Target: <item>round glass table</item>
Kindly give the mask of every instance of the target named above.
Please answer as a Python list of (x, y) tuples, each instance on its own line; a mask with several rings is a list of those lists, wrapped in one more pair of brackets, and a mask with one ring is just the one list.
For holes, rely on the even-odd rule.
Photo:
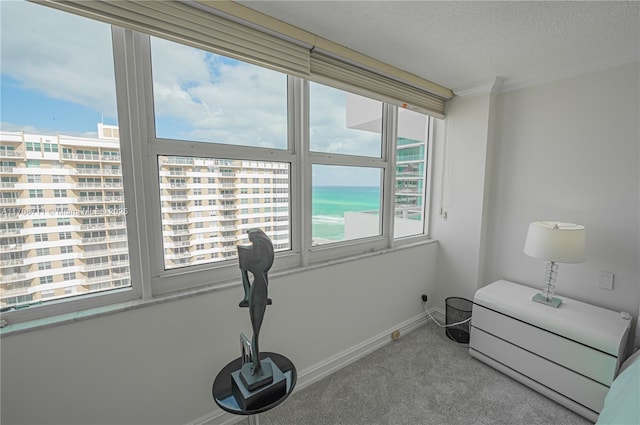
[(213, 399), (219, 407), (228, 412), (239, 415), (250, 415), (249, 424), (259, 424), (259, 413), (267, 411), (275, 407), (284, 401), (291, 393), (295, 386), (297, 378), (296, 368), (290, 360), (283, 355), (271, 352), (263, 352), (259, 354), (261, 359), (270, 358), (282, 372), (286, 379), (286, 391), (283, 395), (276, 399), (266, 400), (262, 403), (255, 405), (250, 409), (243, 409), (234, 396), (232, 390), (232, 373), (240, 369), (242, 365), (242, 360), (240, 357), (227, 364), (217, 375), (213, 383), (212, 390)]

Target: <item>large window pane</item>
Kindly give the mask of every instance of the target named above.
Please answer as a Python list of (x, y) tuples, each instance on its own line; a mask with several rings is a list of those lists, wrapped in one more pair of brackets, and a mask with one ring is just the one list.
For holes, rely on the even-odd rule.
[(315, 164), (312, 169), (313, 176), (312, 197), (312, 235), (313, 245), (320, 245), (328, 243), (381, 235), (381, 194), (382, 170), (378, 168), (321, 165)]
[(237, 258), (237, 243), (249, 243), (245, 233), (251, 228), (261, 228), (272, 240), (275, 251), (290, 250), (289, 163), (173, 156), (159, 156), (160, 193), (162, 222), (164, 262), (166, 269), (217, 262)]
[(310, 82), (310, 89), (310, 129), (310, 151), (335, 154), (346, 154), (370, 157), (381, 158), (382, 103), (378, 101), (319, 84)]
[(410, 110), (400, 109), (398, 115), (396, 168), (396, 177), (394, 237), (397, 238), (425, 233), (425, 211), (427, 157), (428, 139), (428, 128), (429, 120), (427, 116)]
[(208, 52), (157, 38), (151, 38), (155, 119), (157, 137), (164, 138), (270, 148), (287, 149), (287, 75)]
[(116, 109), (114, 72), (110, 26), (29, 3), (13, 1), (2, 3), (2, 96), (1, 101), (2, 117), (0, 161), (0, 269), (2, 277), (0, 288), (0, 307), (5, 308), (131, 286), (126, 221)]

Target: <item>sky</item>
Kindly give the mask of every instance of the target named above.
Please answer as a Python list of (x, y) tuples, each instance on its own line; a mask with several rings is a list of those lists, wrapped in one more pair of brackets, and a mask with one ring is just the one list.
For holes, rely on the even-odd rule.
[[(0, 84), (0, 124), (3, 131), (24, 131), (33, 133), (96, 136), (98, 123), (117, 124), (117, 115), (110, 27), (106, 24), (78, 17), (39, 5), (13, 0), (1, 0), (0, 5)], [(287, 87), (285, 75), (218, 55), (156, 38), (151, 38), (154, 105), (157, 137), (286, 149), (287, 140)], [(376, 156), (379, 152), (380, 134), (346, 128), (346, 92), (312, 83), (310, 107), (310, 134), (312, 146), (319, 151)], [(378, 184), (378, 170), (352, 169), (344, 167), (318, 167), (313, 173), (313, 185), (373, 186)]]

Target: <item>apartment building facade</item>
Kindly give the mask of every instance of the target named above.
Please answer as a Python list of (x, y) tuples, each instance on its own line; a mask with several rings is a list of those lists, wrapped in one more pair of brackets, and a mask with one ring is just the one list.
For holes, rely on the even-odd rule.
[[(127, 211), (124, 200), (118, 127), (98, 124), (98, 138), (33, 134), (22, 132), (0, 132), (0, 269), (1, 275), (0, 308), (6, 309), (71, 296), (131, 286), (126, 228)], [(240, 160), (161, 156), (158, 162), (165, 268), (169, 269), (235, 258), (238, 243), (246, 240), (246, 229), (260, 226), (272, 239), (276, 250), (289, 250), (289, 164)]]

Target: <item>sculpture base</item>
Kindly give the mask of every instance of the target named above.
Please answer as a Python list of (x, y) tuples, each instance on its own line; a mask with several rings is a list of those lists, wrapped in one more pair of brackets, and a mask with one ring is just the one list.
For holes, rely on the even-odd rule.
[(554, 297), (549, 299), (545, 298), (542, 294), (539, 293), (532, 297), (532, 301), (544, 304), (552, 307), (557, 308), (562, 304), (562, 300), (559, 298)]
[(259, 375), (253, 375), (254, 368), (254, 364), (251, 362), (244, 364), (240, 370), (240, 374), (239, 375), (243, 384), (249, 391), (253, 391), (261, 387), (273, 383), (272, 363), (267, 361), (263, 360), (260, 363), (263, 372)]
[[(286, 394), (286, 377), (274, 362), (269, 357), (260, 361), (264, 371), (265, 367), (271, 367), (272, 375), (272, 383), (264, 384), (250, 391), (245, 384), (241, 375), (242, 369), (236, 371), (231, 373), (232, 383), (232, 392), (239, 406), (245, 410), (250, 410), (257, 406), (262, 406), (267, 405), (278, 400)], [(243, 366), (250, 366), (249, 362)]]

